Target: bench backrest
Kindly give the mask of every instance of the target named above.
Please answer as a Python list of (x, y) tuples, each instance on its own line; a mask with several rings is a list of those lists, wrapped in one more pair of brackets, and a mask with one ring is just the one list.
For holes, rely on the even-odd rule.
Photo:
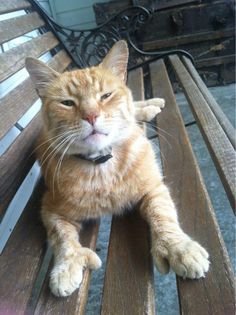
[(72, 61), (69, 56), (61, 49), (59, 40), (49, 31), (45, 28), (45, 22), (37, 13), (33, 11), (30, 5), (27, 1), (8, 1), (1, 2), (0, 7), (1, 20), (0, 23), (0, 43), (1, 47), (0, 62), (1, 66), (0, 71), (0, 133), (1, 147), (0, 168), (1, 172), (0, 179), (0, 221), (3, 216), (7, 208), (18, 189), (31, 169), (35, 161), (33, 150), (36, 138), (40, 129), (40, 119), (38, 114), (41, 104), (36, 92), (28, 75), (24, 67), (25, 57), (28, 56), (37, 57), (47, 62), (51, 66), (58, 71), (64, 71)]

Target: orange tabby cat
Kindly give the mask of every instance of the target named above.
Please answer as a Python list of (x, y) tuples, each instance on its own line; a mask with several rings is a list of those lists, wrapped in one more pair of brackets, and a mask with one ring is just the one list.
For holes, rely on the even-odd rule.
[(194, 279), (204, 277), (209, 267), (208, 254), (200, 245), (183, 232), (179, 225), (176, 210), (168, 190), (162, 180), (151, 145), (136, 122), (135, 116), (148, 120), (154, 117), (164, 105), (163, 100), (157, 99), (141, 102), (133, 102), (131, 93), (125, 83), (128, 57), (128, 50), (125, 41), (118, 41), (99, 66), (59, 74), (36, 59), (27, 58), (26, 66), (43, 102), (44, 128), (42, 132), (38, 149), (38, 156), (47, 187), (42, 206), (42, 219), (47, 230), (48, 238), (54, 252), (54, 265), (50, 278), (50, 288), (55, 296), (68, 296), (81, 284), (83, 267), (95, 269), (101, 267), (101, 262), (97, 254), (79, 243), (78, 232), (84, 219), (97, 218), (106, 214), (122, 214), (125, 208), (130, 207), (140, 201), (140, 212), (150, 225), (152, 240), (152, 255), (157, 268), (162, 273), (168, 272), (169, 264), (178, 275)]

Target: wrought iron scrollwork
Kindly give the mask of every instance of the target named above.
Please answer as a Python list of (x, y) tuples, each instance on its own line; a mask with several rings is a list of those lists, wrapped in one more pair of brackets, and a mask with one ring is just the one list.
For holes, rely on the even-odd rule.
[(129, 66), (129, 70), (138, 67), (142, 64), (158, 59), (163, 58), (171, 54), (178, 54), (185, 55), (193, 61), (192, 57), (188, 52), (181, 50), (176, 50), (161, 52), (154, 51), (150, 52), (142, 51), (139, 47), (137, 40), (137, 31), (141, 29), (152, 17), (153, 12), (141, 6), (134, 6), (124, 10), (113, 17), (103, 24), (95, 28), (83, 30), (69, 28), (55, 22), (39, 4), (34, 0), (30, 0), (33, 7), (42, 15), (50, 28), (55, 34), (61, 38), (64, 47), (71, 56), (79, 68), (82, 68), (98, 64), (104, 57), (115, 42), (121, 39), (125, 39), (129, 46), (130, 51)]

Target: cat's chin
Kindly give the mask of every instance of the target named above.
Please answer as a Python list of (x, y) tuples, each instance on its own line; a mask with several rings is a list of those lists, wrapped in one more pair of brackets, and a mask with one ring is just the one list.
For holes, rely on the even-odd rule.
[(95, 133), (90, 135), (83, 140), (84, 145), (92, 149), (92, 148), (96, 150), (100, 150), (104, 148), (104, 147), (108, 145), (108, 135), (103, 134), (99, 133)]
[(106, 148), (111, 146), (112, 138), (111, 134), (106, 135), (104, 134), (99, 133), (95, 133), (88, 136), (82, 140), (81, 139), (79, 144), (78, 142), (78, 151), (83, 154), (92, 154), (100, 152), (102, 150), (106, 149)]

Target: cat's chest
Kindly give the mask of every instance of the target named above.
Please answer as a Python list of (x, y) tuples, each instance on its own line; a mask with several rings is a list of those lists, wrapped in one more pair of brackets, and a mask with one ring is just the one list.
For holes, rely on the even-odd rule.
[(62, 192), (65, 198), (76, 206), (81, 215), (85, 214), (91, 217), (95, 217), (99, 215), (110, 213), (119, 213), (123, 208), (131, 203), (136, 201), (137, 197), (137, 192), (138, 190), (132, 179), (131, 174), (126, 174), (126, 172), (118, 172), (117, 169), (107, 169), (103, 167), (95, 169), (94, 172), (80, 173), (76, 175), (75, 171), (72, 176), (70, 175), (64, 185), (64, 187), (68, 187), (68, 190), (63, 189)]

